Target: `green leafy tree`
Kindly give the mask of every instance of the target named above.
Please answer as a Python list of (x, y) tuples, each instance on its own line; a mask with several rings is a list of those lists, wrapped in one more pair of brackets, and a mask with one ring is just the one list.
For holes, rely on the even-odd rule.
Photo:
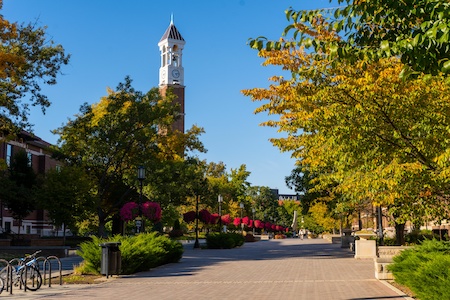
[[(22, 220), (32, 212), (36, 207), (36, 199), (35, 194), (37, 183), (37, 178), (31, 166), (27, 153), (24, 151), (19, 151), (14, 155), (7, 172), (4, 172), (0, 184), (0, 197), (2, 200), (2, 204), (6, 206), (11, 212), (14, 218), (18, 220), (20, 225), (22, 224)], [(19, 235), (21, 226), (19, 226)]]
[(294, 211), (297, 211), (297, 228), (301, 228), (301, 221), (302, 211), (303, 211), (301, 202), (297, 200), (284, 200), (279, 202), (280, 204), (278, 208), (278, 213), (279, 219), (278, 223), (283, 225), (285, 226), (289, 226), (293, 225)]
[[(197, 186), (201, 189), (197, 192), (200, 197), (199, 209), (206, 209), (212, 213), (219, 213), (218, 195), (222, 195), (221, 210), (221, 215), (229, 214), (233, 217), (239, 217), (241, 212), (240, 203), (244, 203), (245, 207), (242, 212), (245, 215), (251, 216), (251, 209), (245, 193), (251, 184), (246, 180), (250, 174), (246, 169), (246, 165), (242, 165), (237, 169), (232, 169), (228, 173), (226, 166), (223, 162), (216, 163), (204, 161), (199, 161), (198, 173), (195, 178), (201, 178), (201, 180), (193, 180), (192, 182), (197, 182)], [(197, 197), (190, 197), (186, 205), (181, 207), (181, 214), (196, 209)]]
[(269, 187), (261, 186), (251, 186), (247, 191), (247, 196), (249, 200), (250, 198), (251, 203), (251, 207), (255, 208), (256, 212), (255, 218), (264, 221), (268, 221), (276, 219), (279, 219), (278, 210), (277, 210), (279, 205), (276, 196), (273, 192)]
[(308, 170), (307, 166), (302, 165), (298, 165), (295, 169), (293, 169), (290, 175), (285, 178), (286, 183), (289, 188), (294, 189), (296, 193), (300, 194), (300, 200), (302, 205), (302, 209), (303, 215), (307, 213), (312, 202), (318, 199), (327, 195), (327, 191), (316, 191), (314, 181), (315, 176)]
[(95, 187), (93, 180), (87, 176), (86, 172), (81, 167), (75, 166), (67, 166), (59, 170), (55, 169), (50, 170), (46, 173), (39, 191), (38, 198), (39, 206), (45, 210), (55, 226), (62, 227), (64, 239), (65, 237), (65, 229), (68, 228), (74, 233), (78, 233), (77, 223), (87, 218), (88, 215), (95, 213), (93, 209), (93, 197), (90, 191)]
[[(450, 55), (448, 50), (449, 44), (450, 21), (448, 12), (450, 8), (449, 1), (422, 0), (391, 1), (387, 0), (363, 1), (340, 0), (336, 1), (345, 6), (313, 10), (296, 10), (291, 8), (286, 11), (287, 20), (293, 22), (284, 29), (284, 36), (292, 32), (295, 40), (267, 41), (263, 38), (253, 39), (249, 43), (256, 48), (279, 49), (295, 44), (313, 48), (313, 52), (328, 51), (331, 59), (342, 58), (352, 63), (363, 58), (373, 60), (398, 56), (404, 64), (402, 75), (413, 73), (424, 73), (436, 75), (440, 73), (450, 73)], [(322, 23), (329, 34), (326, 39), (318, 40), (316, 35), (323, 34), (312, 27)]]
[(249, 177), (251, 173), (246, 169), (246, 165), (244, 164), (235, 169), (231, 169), (231, 171), (229, 175), (230, 179), (230, 183), (232, 191), (232, 197), (237, 201), (245, 201), (246, 192), (249, 187), (250, 187), (250, 183), (248, 181), (248, 177)]
[(118, 211), (125, 202), (137, 201), (138, 182), (136, 178), (136, 168), (141, 165), (147, 169), (144, 190), (144, 194), (150, 198), (159, 185), (156, 177), (166, 161), (172, 162), (184, 159), (183, 154), (185, 149), (202, 149), (197, 137), (200, 130), (195, 128), (184, 133), (171, 131), (171, 125), (177, 117), (179, 108), (172, 104), (174, 95), (170, 93), (164, 99), (156, 88), (145, 94), (134, 89), (131, 85), (131, 80), (127, 77), (124, 83), (120, 83), (115, 91), (109, 91), (108, 96), (102, 98), (100, 102), (91, 106), (85, 105), (80, 109), (80, 113), (75, 120), (71, 120), (64, 126), (55, 131), (60, 137), (59, 144), (61, 152), (69, 164), (77, 165), (83, 167), (90, 177), (95, 178), (95, 189), (93, 193), (95, 200), (94, 205), (98, 218), (100, 235), (105, 236), (105, 225)]
[[(232, 169), (228, 173), (225, 164), (222, 162), (217, 163), (202, 161), (204, 175), (207, 181), (206, 189), (203, 192), (202, 201), (203, 207), (213, 212), (218, 212), (218, 195), (222, 195), (223, 202), (221, 203), (222, 215), (228, 213), (234, 216), (240, 216), (240, 202), (244, 203), (248, 209), (246, 198), (246, 190), (249, 188), (250, 184), (247, 179), (250, 174), (246, 169), (245, 164), (236, 169)], [(245, 214), (248, 214), (250, 210), (245, 208)]]
[[(62, 65), (67, 64), (69, 60), (69, 55), (64, 54), (64, 48), (60, 45), (55, 45), (53, 41), (46, 36), (46, 27), (36, 28), (34, 24), (24, 25), (10, 22), (0, 15), (0, 37), (2, 44), (0, 54), (0, 107), (2, 108), (0, 114), (0, 130), (10, 132), (18, 128), (21, 129), (31, 126), (26, 119), (29, 113), (29, 104), (41, 107), (43, 112), (50, 104), (48, 97), (41, 92), (41, 85), (46, 84), (51, 85), (56, 84), (56, 78)], [(2, 1), (0, 1), (0, 10), (2, 7)], [(21, 102), (25, 97), (27, 101)]]

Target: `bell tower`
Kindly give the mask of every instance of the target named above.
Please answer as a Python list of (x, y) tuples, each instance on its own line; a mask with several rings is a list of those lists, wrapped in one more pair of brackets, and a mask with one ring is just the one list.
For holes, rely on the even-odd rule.
[(177, 98), (173, 101), (180, 106), (180, 117), (173, 125), (173, 129), (184, 132), (185, 106), (185, 92), (184, 79), (183, 56), (183, 50), (185, 43), (185, 41), (173, 23), (173, 16), (169, 26), (158, 43), (161, 55), (161, 66), (159, 70), (159, 86), (161, 94), (165, 96), (167, 92), (168, 88), (172, 88), (174, 94)]

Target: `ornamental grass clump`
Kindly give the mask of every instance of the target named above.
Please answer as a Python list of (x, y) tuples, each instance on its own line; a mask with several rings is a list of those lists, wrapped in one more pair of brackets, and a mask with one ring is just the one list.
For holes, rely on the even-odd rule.
[(92, 237), (92, 241), (81, 243), (78, 254), (83, 258), (84, 262), (81, 270), (78, 270), (83, 274), (99, 274), (101, 270), (101, 259), (102, 253), (101, 244), (109, 242), (117, 242), (121, 243), (119, 249), (121, 253), (122, 267), (121, 274), (131, 274), (142, 271), (146, 271), (150, 269), (167, 263), (178, 262), (181, 258), (184, 251), (183, 246), (178, 242), (154, 232), (150, 233), (144, 233), (130, 237), (117, 235), (106, 239), (96, 237)]
[(418, 299), (424, 300), (441, 299), (450, 299), (450, 242), (443, 242), (435, 240), (429, 240), (410, 249), (403, 250), (398, 256), (394, 257), (394, 263), (388, 267), (394, 275), (395, 281), (411, 289)]

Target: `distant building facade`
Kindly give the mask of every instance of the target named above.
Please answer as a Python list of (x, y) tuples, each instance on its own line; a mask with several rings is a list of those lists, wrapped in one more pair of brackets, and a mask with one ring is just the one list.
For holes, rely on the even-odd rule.
[[(0, 136), (0, 160), (4, 160), (8, 167), (11, 163), (14, 155), (20, 151), (26, 151), (30, 164), (36, 174), (43, 174), (48, 170), (61, 167), (61, 163), (51, 157), (51, 153), (48, 149), (51, 144), (23, 130), (15, 139), (10, 139), (5, 136)], [(18, 233), (20, 228), (20, 233), (44, 236), (53, 235), (55, 231), (53, 226), (47, 217), (44, 210), (36, 210), (23, 219), (21, 224), (13, 218), (8, 208), (4, 205), (0, 198), (0, 232), (9, 233)]]
[(271, 189), (272, 193), (276, 196), (277, 200), (281, 201), (290, 200), (294, 201), (298, 201), (300, 200), (300, 196), (297, 194), (279, 194), (279, 190), (277, 189)]

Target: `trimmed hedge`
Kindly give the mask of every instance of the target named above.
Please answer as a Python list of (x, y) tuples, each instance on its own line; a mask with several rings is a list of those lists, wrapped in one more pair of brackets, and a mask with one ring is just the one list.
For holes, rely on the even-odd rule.
[(413, 248), (404, 250), (398, 256), (394, 257), (394, 263), (388, 267), (394, 275), (395, 281), (411, 289), (418, 299), (424, 300), (441, 299), (450, 299), (450, 242), (445, 242), (434, 240), (428, 240)]
[(85, 242), (81, 244), (78, 253), (84, 260), (84, 264), (81, 271), (84, 274), (99, 274), (101, 270), (101, 261), (102, 251), (100, 244), (108, 242), (121, 242), (119, 248), (121, 252), (122, 267), (121, 274), (130, 274), (142, 271), (146, 271), (152, 268), (165, 264), (179, 261), (182, 257), (184, 250), (181, 243), (172, 240), (155, 232), (150, 233), (144, 233), (130, 237), (118, 235), (105, 239), (93, 237), (91, 242)]
[(207, 248), (210, 249), (230, 249), (236, 247), (242, 246), (244, 244), (245, 240), (244, 236), (242, 234), (234, 233), (210, 233), (206, 238)]

